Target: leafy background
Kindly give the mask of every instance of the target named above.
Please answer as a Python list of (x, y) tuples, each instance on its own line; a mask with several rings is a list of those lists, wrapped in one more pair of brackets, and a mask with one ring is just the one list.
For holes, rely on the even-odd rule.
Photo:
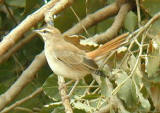
[[(129, 112), (142, 113), (153, 111), (151, 112), (159, 111), (160, 104), (159, 97), (160, 90), (159, 81), (159, 66), (160, 60), (159, 39), (155, 38), (153, 41), (159, 46), (155, 49), (153, 43), (146, 42), (152, 49), (145, 50), (146, 54), (155, 57), (147, 57), (147, 64), (142, 63), (145, 67), (145, 74), (141, 72), (141, 64), (134, 74), (133, 78), (131, 78), (122, 86), (120, 91), (118, 92), (118, 96), (122, 101), (127, 110), (128, 111), (118, 111), (121, 112)], [(23, 90), (11, 104), (15, 103), (16, 101), (25, 97), (29, 95), (39, 87), (43, 86), (44, 92), (30, 100), (22, 104), (21, 107), (29, 108), (36, 112), (45, 113), (53, 112), (54, 113), (61, 113), (65, 109), (60, 103), (59, 105), (60, 97), (58, 93), (57, 82), (56, 76), (52, 73), (47, 64), (37, 73), (36, 78), (29, 84)], [(32, 40), (14, 54), (6, 61), (0, 65), (0, 94), (4, 93), (17, 80), (20, 75), (29, 65), (37, 54), (39, 54), (43, 49), (43, 41), (38, 37), (40, 36), (35, 36)], [(6, 0), (0, 4), (0, 39), (2, 40), (4, 36), (30, 14), (31, 14), (45, 4), (43, 0)], [(75, 109), (74, 110), (75, 113), (83, 113), (90, 112), (95, 109), (98, 105), (98, 101), (103, 100), (103, 96), (109, 97), (112, 93), (109, 91), (105, 91), (106, 86), (102, 83), (101, 91), (102, 95), (98, 93), (86, 95), (83, 95), (85, 91), (87, 85), (91, 83), (92, 79), (87, 78), (87, 82), (82, 81), (78, 84), (77, 89), (74, 93), (71, 102)], [(89, 14), (94, 12), (103, 7), (116, 1), (114, 0), (89, 0), (87, 3), (86, 0), (76, 0), (72, 6), (79, 18), (82, 19)], [(112, 67), (109, 72), (111, 80), (115, 81), (114, 85), (118, 85), (128, 76), (128, 72), (133, 68), (137, 58), (137, 54), (133, 54), (129, 59), (127, 63), (123, 65), (123, 69), (119, 69), (116, 67)], [(58, 15), (54, 22), (55, 26), (63, 32), (75, 25), (78, 21), (76, 17), (69, 7)], [(160, 2), (159, 0), (140, 0), (141, 12), (142, 20), (142, 24), (144, 24), (160, 10), (159, 6)], [(138, 27), (137, 14), (136, 9), (131, 10), (126, 17), (123, 27), (119, 34), (125, 32), (131, 32), (135, 31)], [(113, 24), (114, 16), (103, 21), (88, 29), (87, 30), (90, 36), (103, 32)], [(155, 36), (159, 37), (160, 23), (160, 19), (154, 23), (150, 29), (150, 33)], [(90, 106), (83, 103), (84, 99), (90, 101)], [(34, 28), (38, 28), (42, 26), (44, 22), (42, 21)], [(14, 110), (9, 113), (22, 113), (22, 111)], [(29, 36), (27, 35), (33, 32), (31, 30), (22, 37)], [(9, 8), (10, 12), (13, 16), (12, 18), (6, 8)], [(81, 101), (75, 101), (79, 99), (78, 96), (81, 96)], [(90, 92), (95, 92), (93, 87), (92, 91)], [(82, 35), (87, 36), (84, 32)], [(115, 59), (115, 57), (112, 57), (111, 60)], [(126, 52), (122, 53), (122, 57)], [(96, 83), (95, 87), (99, 87)], [(117, 65), (120, 62), (116, 61)], [(69, 86), (72, 87), (73, 83)], [(49, 104), (53, 102), (55, 104)], [(103, 106), (106, 104), (105, 101)], [(113, 113), (115, 112), (111, 110)]]

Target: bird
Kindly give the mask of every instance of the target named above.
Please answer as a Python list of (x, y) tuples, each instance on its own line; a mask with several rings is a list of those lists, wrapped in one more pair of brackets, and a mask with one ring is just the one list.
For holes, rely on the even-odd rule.
[(85, 51), (82, 50), (78, 48), (74, 45), (64, 40), (64, 39), (61, 33), (57, 28), (53, 27), (48, 27), (48, 26), (41, 29), (37, 30), (34, 31), (41, 35), (44, 41), (44, 49), (46, 58), (49, 65), (52, 71), (56, 74), (70, 79), (77, 80), (82, 79), (85, 75), (89, 74), (94, 73), (98, 75), (104, 76), (103, 72), (99, 70), (98, 71), (98, 66), (93, 59), (88, 58), (86, 55)]
[(62, 34), (57, 28), (49, 26), (42, 27), (44, 28), (33, 30), (40, 35), (44, 41), (44, 50), (47, 61), (51, 70), (57, 75), (65, 77), (63, 78), (68, 78), (74, 80), (79, 80), (83, 78), (87, 75), (90, 74), (94, 74), (99, 75), (104, 77), (106, 75), (102, 72), (104, 71), (99, 70), (99, 68), (94, 59), (91, 58), (85, 51), (80, 49), (71, 43), (64, 40), (64, 38)]

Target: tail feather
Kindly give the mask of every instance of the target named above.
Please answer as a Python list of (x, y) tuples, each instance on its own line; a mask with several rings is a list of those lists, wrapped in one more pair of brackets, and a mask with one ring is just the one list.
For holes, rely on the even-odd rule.
[(124, 34), (123, 34), (108, 42), (103, 45), (95, 50), (87, 53), (87, 56), (92, 59), (95, 59), (97, 57), (102, 56), (109, 53), (111, 51), (119, 47), (123, 44), (124, 44), (125, 41), (127, 36), (130, 34), (126, 33)]

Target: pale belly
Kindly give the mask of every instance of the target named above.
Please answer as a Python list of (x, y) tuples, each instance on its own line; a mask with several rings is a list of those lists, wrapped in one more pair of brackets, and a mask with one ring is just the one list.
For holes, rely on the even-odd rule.
[(52, 56), (47, 54), (46, 50), (45, 52), (46, 58), (49, 65), (53, 72), (58, 75), (63, 76), (63, 77), (72, 79), (77, 80), (82, 79), (85, 75), (89, 74), (89, 72), (83, 71), (74, 70), (59, 60), (53, 55)]

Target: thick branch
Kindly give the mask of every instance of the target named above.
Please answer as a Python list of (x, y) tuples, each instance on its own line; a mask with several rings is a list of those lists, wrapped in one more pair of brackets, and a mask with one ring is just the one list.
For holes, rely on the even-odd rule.
[(82, 26), (82, 25), (86, 27), (87, 28), (94, 25), (95, 24), (103, 20), (108, 17), (112, 16), (117, 13), (119, 9), (119, 5), (116, 4), (118, 3), (114, 3), (110, 5), (103, 8), (92, 14), (90, 14), (85, 18), (79, 22), (79, 23), (74, 26), (69, 30), (64, 33), (65, 34), (70, 35), (81, 32), (83, 31)]
[(34, 37), (38, 34), (35, 33), (33, 33), (31, 34), (25, 38), (20, 41), (14, 46), (6, 53), (4, 55), (0, 56), (0, 64), (4, 62), (5, 61), (18, 50), (24, 45), (29, 42), (29, 41), (33, 39), (33, 37)]
[(15, 98), (18, 94), (28, 83), (34, 79), (34, 77), (38, 71), (46, 62), (45, 55), (44, 57), (44, 52), (41, 53), (35, 57), (35, 58), (29, 67), (23, 72), (19, 78), (5, 93), (0, 96), (0, 110), (2, 109)]
[[(45, 11), (46, 13), (50, 8), (54, 6), (57, 1), (61, 1), (59, 0), (52, 0), (49, 2), (34, 13), (32, 15), (26, 16), (28, 17), (15, 28), (6, 36), (5, 36), (0, 44), (0, 56), (4, 54), (8, 49), (16, 43), (16, 41), (20, 39), (22, 35), (26, 32), (32, 27), (35, 25), (44, 18)], [(63, 5), (62, 7), (57, 7), (55, 11), (54, 10), (54, 14), (56, 14), (68, 6), (68, 4), (65, 5), (67, 6)]]
[(104, 43), (108, 41), (109, 40), (110, 40), (117, 35), (119, 31), (123, 24), (125, 18), (128, 12), (131, 8), (131, 5), (129, 3), (125, 3), (127, 4), (122, 5), (118, 14), (115, 18), (114, 22), (110, 28), (108, 29), (107, 30), (107, 31), (102, 34), (96, 35), (88, 39), (88, 40), (98, 43)]

